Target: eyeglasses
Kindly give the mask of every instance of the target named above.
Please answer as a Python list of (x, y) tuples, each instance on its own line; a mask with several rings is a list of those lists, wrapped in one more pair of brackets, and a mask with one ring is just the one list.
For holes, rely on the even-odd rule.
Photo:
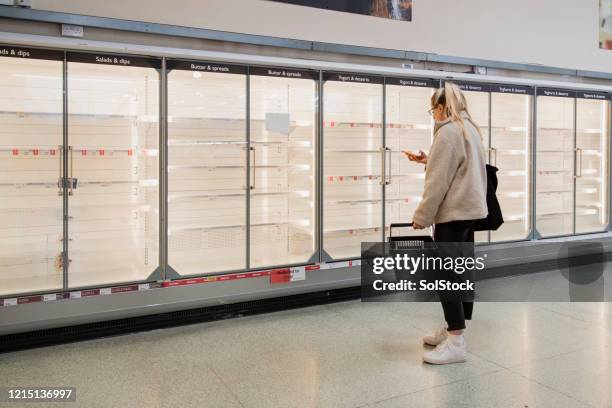
[(433, 113), (435, 109), (433, 108), (431, 109), (430, 109), (427, 111), (430, 116), (433, 116)]

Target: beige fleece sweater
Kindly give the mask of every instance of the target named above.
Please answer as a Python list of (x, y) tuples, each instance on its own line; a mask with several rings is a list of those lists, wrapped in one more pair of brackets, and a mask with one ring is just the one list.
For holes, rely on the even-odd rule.
[(425, 183), (422, 199), (413, 216), (413, 222), (426, 227), (431, 225), (453, 221), (479, 219), (485, 218), (488, 213), (486, 201), (487, 182), (486, 169), (486, 160), (484, 147), (477, 129), (467, 119), (467, 114), (463, 111), (463, 116), (468, 136), (464, 136), (460, 126), (450, 120), (436, 123), (433, 143), (431, 147), (426, 168)]

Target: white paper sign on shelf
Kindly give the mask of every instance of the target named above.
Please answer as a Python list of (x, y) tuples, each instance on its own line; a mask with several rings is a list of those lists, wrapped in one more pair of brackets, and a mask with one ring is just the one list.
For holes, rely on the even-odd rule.
[(290, 131), (290, 118), (289, 114), (283, 113), (266, 113), (266, 129), (270, 132), (280, 133), (285, 135), (289, 135)]
[(11, 298), (9, 299), (4, 299), (4, 306), (16, 306), (18, 302), (17, 303), (17, 298)]
[(306, 278), (306, 268), (302, 266), (303, 267), (295, 267), (290, 269), (290, 280), (291, 282), (298, 281), (304, 281)]

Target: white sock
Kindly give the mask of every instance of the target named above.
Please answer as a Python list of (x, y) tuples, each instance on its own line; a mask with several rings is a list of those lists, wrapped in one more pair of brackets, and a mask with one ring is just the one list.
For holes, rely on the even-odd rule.
[(448, 340), (452, 343), (456, 345), (461, 345), (465, 342), (463, 334), (458, 334), (460, 335), (449, 333), (448, 338)]

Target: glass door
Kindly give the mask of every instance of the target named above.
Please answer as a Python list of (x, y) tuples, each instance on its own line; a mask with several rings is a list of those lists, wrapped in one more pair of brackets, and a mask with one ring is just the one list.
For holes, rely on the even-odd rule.
[[(416, 152), (420, 150), (428, 153), (431, 146), (433, 133), (433, 118), (428, 112), (433, 91), (439, 83), (435, 81), (392, 78), (386, 78), (385, 96), (386, 100), (386, 124), (385, 145), (387, 149), (387, 184), (385, 188), (385, 240), (389, 235), (389, 224), (411, 222), (415, 210), (422, 197), (425, 173), (424, 166), (407, 160), (402, 151), (409, 150)], [(401, 229), (401, 235), (423, 235), (424, 231), (416, 231), (412, 229)], [(432, 229), (428, 229), (425, 233), (430, 234)], [(398, 230), (393, 232), (398, 235)]]
[(497, 193), (505, 223), (496, 231), (491, 231), (491, 241), (496, 242), (502, 241), (521, 240), (528, 238), (531, 230), (531, 142), (533, 90), (525, 87), (501, 85), (492, 87), (491, 102), (491, 135), (490, 162), (499, 169), (497, 174), (499, 183)]
[(536, 194), (536, 228), (541, 237), (567, 235), (574, 233), (574, 184), (575, 140), (575, 102), (574, 93), (569, 91), (538, 88), (537, 107)]
[(381, 242), (383, 222), (382, 217), (383, 164), (384, 156), (382, 132), (383, 110), (383, 93), (382, 78), (353, 74), (338, 74), (326, 73), (324, 77), (323, 99), (323, 249), (325, 258), (329, 257), (336, 259), (358, 258), (361, 254), (361, 242)]
[(168, 88), (168, 270), (180, 275), (197, 275), (245, 269), (246, 265), (247, 129), (247, 67), (196, 62), (168, 61)]
[[(466, 99), (468, 110), (472, 118), (479, 127), (482, 134), (482, 139), (485, 149), (490, 147), (490, 99), (489, 86), (485, 85), (468, 83), (457, 83), (462, 91)], [(479, 243), (490, 242), (490, 234), (486, 231), (479, 231), (475, 233), (475, 241)], [(492, 159), (489, 156), (489, 161)]]
[(160, 61), (119, 56), (68, 53), (68, 176), (69, 256), (70, 260), (68, 282), (70, 287), (78, 287), (147, 280), (158, 269), (158, 200), (159, 169), (158, 165)]
[(250, 164), (250, 206), (249, 267), (254, 268), (305, 263), (318, 260), (315, 244), (316, 222), (315, 188), (316, 172), (315, 148), (317, 130), (318, 76), (317, 72), (270, 68), (250, 68), (250, 138), (249, 142)]
[(604, 231), (608, 226), (609, 168), (609, 140), (610, 118), (610, 103), (605, 94), (579, 92), (576, 102), (576, 176), (575, 233), (583, 233)]
[(63, 288), (63, 194), (60, 183), (62, 175), (63, 143), (63, 53), (2, 46), (0, 50), (0, 116), (2, 123), (0, 130), (0, 225), (0, 295), (57, 290)]

